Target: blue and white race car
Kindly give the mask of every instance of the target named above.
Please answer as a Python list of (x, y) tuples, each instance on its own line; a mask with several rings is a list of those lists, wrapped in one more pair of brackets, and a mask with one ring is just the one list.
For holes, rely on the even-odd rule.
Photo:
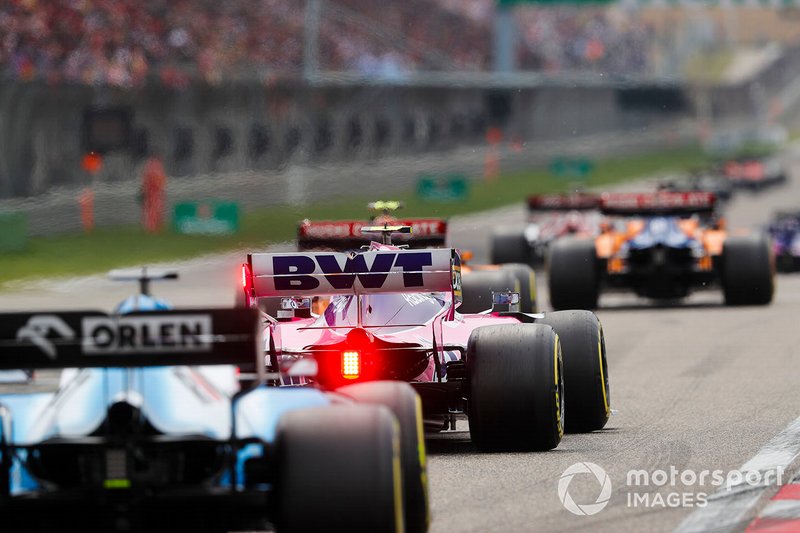
[[(424, 531), (428, 524), (424, 445), (421, 437), (412, 451), (400, 446), (402, 431), (421, 426), (418, 397), (406, 383), (374, 383), (371, 387), (327, 393), (315, 388), (269, 387), (263, 369), (253, 387), (239, 389), (238, 367), (261, 359), (264, 350), (259, 313), (250, 309), (169, 309), (165, 301), (149, 296), (146, 285), (153, 276), (142, 275), (143, 293), (129, 298), (112, 314), (95, 311), (0, 313), (0, 371), (18, 368), (63, 369), (57, 389), (49, 392), (3, 391), (0, 395), (0, 530), (4, 532), (31, 531), (216, 531), (275, 528), (279, 531)], [(415, 456), (424, 508), (404, 507), (403, 476)]]

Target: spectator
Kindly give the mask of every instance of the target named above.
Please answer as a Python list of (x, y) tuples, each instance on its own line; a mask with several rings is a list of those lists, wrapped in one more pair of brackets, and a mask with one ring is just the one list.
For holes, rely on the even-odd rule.
[(142, 181), (140, 194), (142, 205), (143, 225), (146, 231), (150, 233), (155, 233), (161, 230), (163, 223), (167, 178), (160, 153), (153, 153), (145, 163), (142, 174)]
[[(217, 84), (244, 74), (270, 80), (278, 76), (299, 76), (303, 69), (304, 4), (295, 0), (231, 0), (221, 3), (210, 0), (6, 0), (0, 4), (0, 71), (17, 79), (137, 87), (151, 78), (178, 89), (195, 79)], [(492, 26), (495, 0), (324, 0), (319, 38), (320, 67), (324, 70), (353, 70), (390, 78), (401, 78), (412, 70), (484, 70), (490, 67), (492, 52)], [(615, 12), (616, 21), (605, 8), (519, 7), (515, 15), (522, 38), (520, 68), (559, 71), (591, 69), (612, 72), (635, 73), (646, 71), (650, 35), (635, 19)]]

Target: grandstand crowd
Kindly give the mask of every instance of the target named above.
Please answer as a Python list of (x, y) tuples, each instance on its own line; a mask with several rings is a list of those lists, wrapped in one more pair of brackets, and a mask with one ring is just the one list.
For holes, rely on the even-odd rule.
[[(6, 0), (0, 3), (0, 74), (13, 79), (134, 87), (154, 78), (169, 86), (180, 87), (198, 78), (212, 84), (255, 74), (263, 80), (300, 75), (303, 66), (305, 11), (302, 0), (40, 0)], [(319, 68), (328, 71), (349, 71), (387, 77), (401, 77), (410, 72), (430, 70), (473, 71), (491, 69), (494, 0), (409, 0), (385, 2), (370, 0), (323, 0), (319, 31)], [(562, 72), (588, 69), (611, 74), (647, 73), (651, 34), (641, 22), (606, 8), (522, 7), (515, 16), (520, 34), (517, 58), (520, 69), (550, 72)]]

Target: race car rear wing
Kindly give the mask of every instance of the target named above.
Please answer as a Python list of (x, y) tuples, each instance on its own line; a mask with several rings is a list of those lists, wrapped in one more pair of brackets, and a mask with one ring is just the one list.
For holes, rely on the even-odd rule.
[(145, 295), (150, 295), (150, 285), (152, 281), (171, 280), (177, 280), (179, 276), (177, 270), (152, 268), (145, 266), (135, 269), (116, 269), (109, 272), (107, 277), (114, 281), (137, 281), (139, 284), (140, 294)]
[(305, 253), (257, 253), (249, 254), (244, 270), (245, 291), (251, 298), (314, 295), (332, 295), (423, 292), (453, 292), (455, 297), (461, 298), (460, 258), (454, 249), (429, 249), (425, 250), (386, 250), (355, 253), (331, 252)]
[(183, 309), (164, 311), (152, 311), (115, 315), (94, 311), (0, 313), (0, 370), (81, 367), (130, 367), (196, 365), (229, 365), (252, 364), (258, 360), (264, 347), (261, 337), (260, 319), (257, 311), (252, 309)]
[(533, 195), (528, 197), (528, 211), (560, 211), (583, 210), (597, 210), (600, 206), (600, 198), (598, 195), (589, 193), (579, 193), (575, 194), (565, 194)]
[(712, 214), (716, 205), (716, 197), (714, 193), (702, 191), (680, 192), (662, 191), (643, 193), (604, 193), (600, 198), (600, 209), (603, 214), (616, 215), (647, 216), (661, 215), (662, 216), (673, 215)]
[[(298, 226), (297, 237), (299, 251), (318, 250), (327, 250), (338, 251), (358, 249), (363, 245), (369, 244), (371, 237), (362, 233), (362, 228), (375, 224), (365, 221), (316, 221), (304, 220)], [(445, 246), (447, 231), (447, 223), (446, 219), (430, 218), (410, 218), (395, 221), (392, 225), (408, 226), (412, 228), (410, 234), (398, 235), (393, 238), (397, 244), (408, 244), (419, 248), (438, 247)]]

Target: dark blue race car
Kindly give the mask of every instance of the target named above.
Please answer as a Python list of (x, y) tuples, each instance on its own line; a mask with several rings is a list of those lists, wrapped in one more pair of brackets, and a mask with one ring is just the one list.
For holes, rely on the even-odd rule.
[(800, 270), (800, 210), (794, 211), (780, 211), (775, 213), (768, 227), (768, 231), (772, 239), (777, 269), (783, 272), (792, 272)]

